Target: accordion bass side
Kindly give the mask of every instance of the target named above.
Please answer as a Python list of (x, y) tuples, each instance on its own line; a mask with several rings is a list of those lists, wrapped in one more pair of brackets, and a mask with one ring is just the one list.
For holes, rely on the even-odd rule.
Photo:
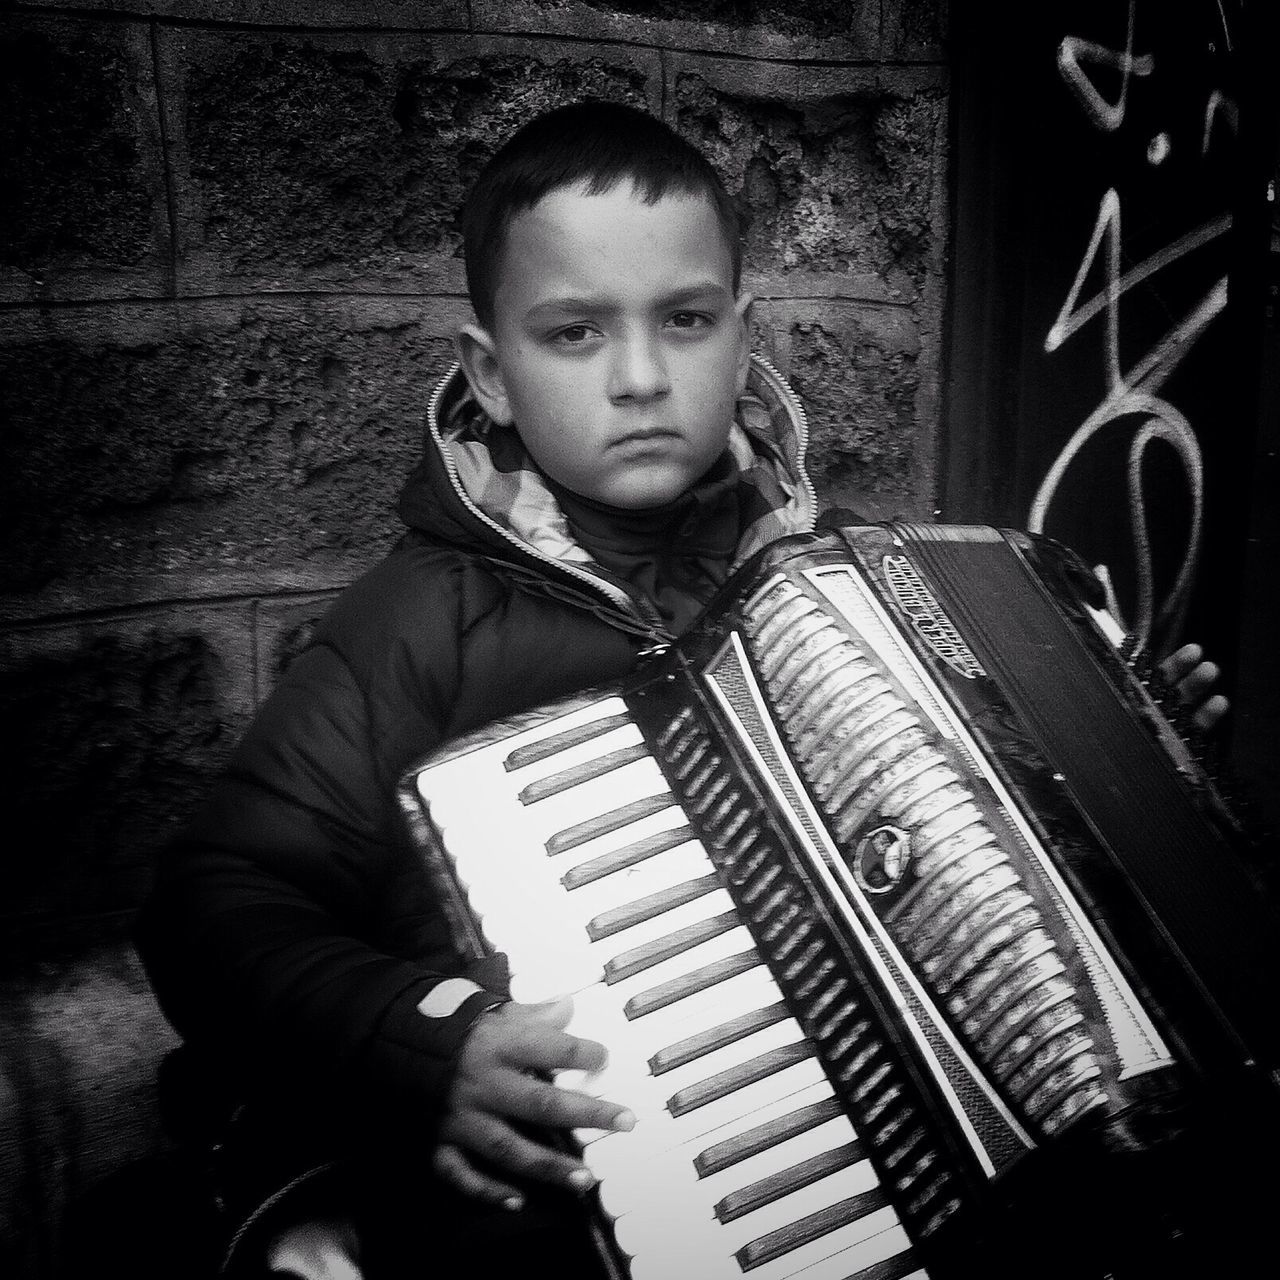
[(1126, 1277), (1216, 1274), (1259, 1248), (1278, 1184), (1269, 1161), (1254, 1157), (1278, 1131), (1280, 1029), (1275, 1018), (1277, 910), (1257, 879), (1255, 844), (1103, 629), (1085, 594), (1086, 569), (1051, 540), (983, 527), (885, 524), (780, 541), (741, 569), (694, 628), (622, 687), (594, 690), (458, 740), (408, 771), (399, 800), (465, 951), (507, 953), (517, 999), (574, 994), (574, 1030), (607, 1046), (611, 1065), (588, 1087), (637, 1111), (634, 1133), (576, 1135), (599, 1184), (598, 1226), (615, 1274), (680, 1280), (1005, 1275)]

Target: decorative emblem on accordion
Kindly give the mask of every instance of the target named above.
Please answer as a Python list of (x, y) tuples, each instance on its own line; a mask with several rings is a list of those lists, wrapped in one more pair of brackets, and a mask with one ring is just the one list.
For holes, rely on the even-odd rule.
[(913, 851), (909, 833), (896, 826), (881, 825), (868, 832), (857, 842), (850, 860), (851, 868), (860, 887), (869, 894), (887, 893), (894, 888), (908, 871)]
[(967, 680), (986, 673), (952, 622), (945, 614), (907, 556), (902, 554), (891, 554), (883, 557), (882, 563), (886, 582), (903, 615), (920, 636), (939, 657)]

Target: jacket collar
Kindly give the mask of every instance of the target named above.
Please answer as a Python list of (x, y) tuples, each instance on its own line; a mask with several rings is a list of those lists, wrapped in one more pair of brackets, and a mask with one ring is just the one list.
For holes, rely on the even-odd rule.
[[(428, 406), (427, 457), (406, 486), (399, 507), (407, 524), (452, 542), (480, 543), (490, 552), (505, 557), (531, 557), (545, 568), (552, 565), (581, 585), (605, 594), (613, 604), (634, 615), (636, 603), (599, 573), (588, 552), (574, 539), (568, 520), (543, 476), (533, 467), (515, 432), (495, 426), (475, 401), (459, 366), (455, 364), (438, 384)], [(809, 428), (804, 410), (792, 389), (768, 362), (753, 355), (728, 446), (740, 471), (750, 479), (763, 500), (753, 504), (753, 518), (741, 534), (734, 565), (781, 536), (812, 530), (817, 512), (816, 496), (803, 466)]]

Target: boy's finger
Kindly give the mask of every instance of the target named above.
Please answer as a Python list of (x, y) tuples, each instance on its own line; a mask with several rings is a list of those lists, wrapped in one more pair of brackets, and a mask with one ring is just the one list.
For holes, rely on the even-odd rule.
[(1158, 666), (1164, 677), (1172, 683), (1177, 683), (1200, 662), (1203, 656), (1203, 650), (1198, 644), (1191, 643), (1184, 645), (1164, 659)]
[(528, 1005), (514, 1002), (504, 1005), (498, 1012), (502, 1035), (501, 1051), (503, 1059), (517, 1068), (551, 1072), (561, 1069), (575, 1068), (587, 1071), (599, 1070), (602, 1065), (603, 1046), (570, 1034), (564, 1030), (573, 1016), (573, 1001), (568, 996), (538, 1004)]
[(628, 1106), (560, 1085), (560, 1091), (568, 1096), (570, 1106), (574, 1107), (581, 1118), (576, 1118), (569, 1124), (574, 1130), (597, 1129), (615, 1132), (630, 1132), (635, 1128), (636, 1116)]
[(533, 1021), (539, 1025), (561, 1030), (568, 1025), (573, 1013), (572, 999), (566, 995), (557, 998), (533, 1004), (512, 1003), (504, 1007), (508, 1017), (524, 1021)]
[(1193, 723), (1204, 732), (1213, 728), (1223, 717), (1229, 709), (1229, 700), (1221, 695), (1214, 695), (1205, 701), (1196, 711), (1193, 716)]
[(1221, 673), (1217, 665), (1211, 662), (1202, 662), (1179, 680), (1177, 685), (1181, 698), (1188, 703), (1197, 702), (1203, 697), (1218, 679)]
[(513, 1210), (523, 1208), (524, 1196), (516, 1187), (478, 1171), (461, 1149), (449, 1142), (436, 1147), (432, 1160), (433, 1168), (437, 1175), (466, 1195)]
[(572, 1002), (566, 998), (537, 1006), (509, 1003), (492, 1010), (474, 1024), (463, 1050), (463, 1063), (479, 1064), (479, 1069), (486, 1071), (502, 1064), (518, 1072), (531, 1071), (552, 1074), (560, 1069), (573, 1068), (589, 1071), (599, 1071), (607, 1057), (603, 1046), (567, 1033), (562, 1029), (572, 1015)]
[(522, 1134), (499, 1116), (473, 1112), (464, 1117), (456, 1117), (445, 1126), (453, 1145), (463, 1148), (473, 1169), (474, 1163), (469, 1156), (477, 1156), (499, 1169), (521, 1178), (563, 1185), (577, 1191), (585, 1191), (597, 1180), (582, 1163), (565, 1153)]
[(594, 1072), (603, 1069), (607, 1059), (607, 1052), (604, 1046), (595, 1041), (583, 1039), (560, 1030), (527, 1027), (513, 1033), (503, 1048), (503, 1059), (518, 1069), (551, 1073), (566, 1069)]
[(469, 1105), (497, 1117), (523, 1121), (546, 1128), (568, 1130), (584, 1128), (625, 1130), (631, 1126), (630, 1112), (618, 1103), (561, 1087), (537, 1076), (508, 1071), (493, 1075), (487, 1082), (484, 1094), (473, 1098)]

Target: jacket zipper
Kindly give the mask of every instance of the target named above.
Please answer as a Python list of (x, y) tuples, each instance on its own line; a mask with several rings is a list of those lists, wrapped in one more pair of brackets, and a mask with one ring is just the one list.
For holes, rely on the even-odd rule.
[(445, 389), (460, 370), (460, 362), (455, 361), (434, 389), (428, 404), (428, 427), (444, 461), (453, 489), (469, 512), (523, 555), (532, 558), (559, 573), (569, 576), (593, 593), (604, 596), (612, 606), (634, 617), (647, 628), (646, 635), (656, 644), (668, 644), (671, 638), (662, 626), (655, 609), (648, 617), (644, 604), (586, 571), (560, 561), (523, 542), (473, 503), (461, 482), (456, 465), (438, 430), (438, 406)]
[(809, 420), (804, 406), (787, 381), (767, 358), (754, 353), (750, 356), (752, 363), (766, 375), (766, 379), (788, 408), (798, 424), (798, 443), (795, 466), (808, 499), (811, 518), (816, 520), (818, 501), (816, 490), (809, 476), (805, 465), (810, 435)]

